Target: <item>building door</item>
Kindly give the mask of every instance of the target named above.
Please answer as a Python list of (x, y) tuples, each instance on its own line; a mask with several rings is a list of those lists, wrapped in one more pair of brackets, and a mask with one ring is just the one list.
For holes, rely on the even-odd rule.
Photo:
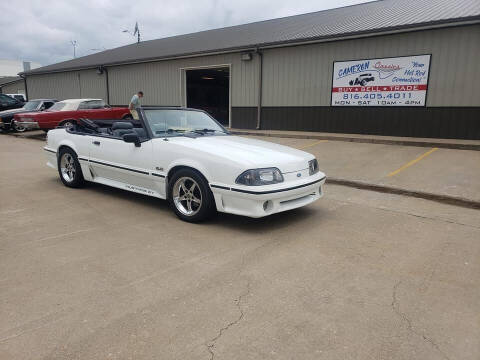
[(187, 107), (205, 110), (207, 112), (218, 121), (225, 126), (229, 126), (230, 103), (229, 105), (230, 93), (230, 71), (229, 67), (219, 67), (217, 68), (210, 68), (186, 70), (186, 103)]

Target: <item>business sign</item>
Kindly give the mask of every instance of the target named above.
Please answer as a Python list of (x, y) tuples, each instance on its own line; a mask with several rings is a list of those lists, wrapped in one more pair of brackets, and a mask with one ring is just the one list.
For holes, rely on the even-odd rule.
[(413, 56), (334, 62), (331, 103), (332, 106), (425, 106), (425, 100), (427, 91), (430, 60), (430, 55)]

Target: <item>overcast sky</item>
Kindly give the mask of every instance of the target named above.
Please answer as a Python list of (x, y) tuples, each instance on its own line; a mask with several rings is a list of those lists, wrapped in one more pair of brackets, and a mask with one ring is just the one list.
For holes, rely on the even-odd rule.
[(125, 29), (133, 30), (136, 20), (139, 23), (143, 41), (209, 29), (316, 11), (366, 2), (366, 0), (245, 0), (239, 1), (199, 0), (24, 0), (17, 2), (2, 0), (0, 4), (1, 23), (5, 36), (0, 37), (0, 59), (33, 61), (45, 65), (71, 59), (73, 55), (71, 40), (77, 40), (77, 57), (91, 54), (105, 48), (113, 48), (134, 42), (134, 37), (121, 31)]

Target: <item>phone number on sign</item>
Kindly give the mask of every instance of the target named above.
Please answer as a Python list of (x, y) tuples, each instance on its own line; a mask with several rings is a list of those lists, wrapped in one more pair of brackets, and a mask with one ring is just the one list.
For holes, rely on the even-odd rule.
[(418, 105), (423, 105), (423, 101), (418, 98), (419, 93), (405, 92), (391, 92), (389, 93), (344, 93), (341, 98), (341, 100), (337, 98), (333, 101), (335, 105)]
[(373, 100), (378, 99), (412, 99), (413, 97), (411, 92), (397, 92), (393, 93), (389, 93), (387, 94), (381, 93), (366, 93), (362, 94), (356, 93), (344, 93), (343, 95), (343, 99), (345, 100), (349, 100), (353, 99), (354, 100), (369, 99)]

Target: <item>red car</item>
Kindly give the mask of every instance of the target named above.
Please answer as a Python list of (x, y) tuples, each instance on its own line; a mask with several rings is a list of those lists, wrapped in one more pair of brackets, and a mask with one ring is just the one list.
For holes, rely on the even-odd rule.
[(133, 119), (127, 107), (111, 107), (100, 99), (70, 99), (58, 102), (46, 111), (39, 113), (24, 113), (14, 115), (14, 121), (27, 129), (41, 129), (45, 131), (61, 126), (67, 126), (72, 123), (81, 118), (86, 118), (96, 120), (100, 120), (104, 119), (111, 120), (118, 120), (120, 119), (129, 120)]

